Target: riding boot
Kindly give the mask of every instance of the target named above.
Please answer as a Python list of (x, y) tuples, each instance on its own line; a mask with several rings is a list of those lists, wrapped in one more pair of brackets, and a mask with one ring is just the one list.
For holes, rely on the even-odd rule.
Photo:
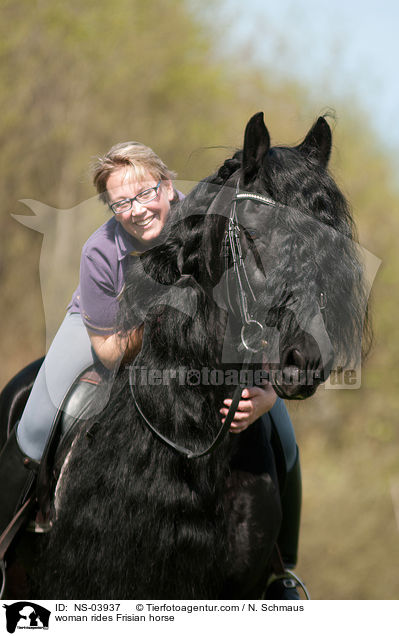
[(32, 489), (39, 464), (40, 463), (26, 456), (21, 450), (17, 441), (15, 427), (9, 437), (0, 454), (0, 536), (27, 498)]

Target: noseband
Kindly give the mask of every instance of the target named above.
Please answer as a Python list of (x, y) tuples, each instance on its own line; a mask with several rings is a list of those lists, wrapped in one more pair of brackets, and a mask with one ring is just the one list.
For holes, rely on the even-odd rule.
[[(228, 224), (228, 228), (224, 240), (226, 273), (228, 277), (228, 246), (230, 248), (233, 264), (233, 270), (237, 288), (240, 313), (242, 325), (241, 330), (241, 344), (245, 351), (242, 370), (247, 370), (253, 354), (260, 351), (267, 343), (262, 339), (263, 333), (263, 326), (254, 319), (248, 308), (248, 294), (252, 302), (256, 303), (256, 297), (251, 287), (245, 267), (240, 240), (240, 228), (237, 217), (236, 205), (239, 200), (250, 200), (267, 205), (277, 205), (273, 200), (262, 195), (250, 193), (239, 193), (239, 182), (231, 206)], [(195, 452), (177, 444), (155, 429), (138, 404), (134, 391), (133, 373), (136, 368), (134, 363), (130, 366), (129, 375), (130, 389), (135, 406), (146, 426), (156, 438), (172, 450), (188, 459), (196, 459), (209, 454), (219, 446), (230, 427), (240, 400), (242, 391), (246, 387), (246, 382), (242, 380), (235, 389), (231, 405), (224, 421), (212, 443), (202, 451)], [(227, 279), (227, 291), (228, 303), (233, 312), (229, 291), (229, 283)], [(217, 195), (210, 209), (214, 207), (218, 197)], [(241, 373), (240, 377), (245, 378), (246, 373)]]

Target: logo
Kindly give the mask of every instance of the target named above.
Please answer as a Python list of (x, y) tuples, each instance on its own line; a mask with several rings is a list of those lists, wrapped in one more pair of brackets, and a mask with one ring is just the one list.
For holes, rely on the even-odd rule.
[(12, 634), (14, 633), (16, 629), (48, 629), (49, 621), (51, 612), (45, 608), (34, 603), (21, 601), (8, 605), (4, 604), (3, 606), (6, 610), (6, 623), (7, 631)]

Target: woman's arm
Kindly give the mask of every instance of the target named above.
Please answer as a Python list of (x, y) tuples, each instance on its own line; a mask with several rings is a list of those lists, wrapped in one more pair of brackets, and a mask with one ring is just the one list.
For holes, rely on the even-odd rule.
[(123, 336), (118, 333), (106, 336), (99, 335), (93, 332), (88, 329), (88, 332), (92, 346), (97, 356), (104, 366), (110, 370), (118, 366), (121, 362), (125, 363), (133, 360), (141, 349), (143, 330), (143, 324), (135, 329), (128, 336)]

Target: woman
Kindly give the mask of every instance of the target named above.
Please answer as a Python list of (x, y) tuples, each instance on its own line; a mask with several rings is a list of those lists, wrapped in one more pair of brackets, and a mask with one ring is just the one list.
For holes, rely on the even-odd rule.
[[(113, 216), (88, 239), (82, 251), (79, 286), (74, 293), (65, 318), (50, 348), (38, 375), (20, 422), (8, 440), (0, 456), (0, 482), (9, 484), (0, 495), (0, 533), (7, 526), (31, 487), (57, 413), (73, 382), (89, 366), (99, 360), (108, 371), (110, 388), (112, 379), (124, 357), (134, 358), (141, 346), (141, 329), (135, 330), (127, 337), (122, 337), (115, 330), (118, 307), (118, 297), (123, 287), (129, 256), (136, 256), (155, 244), (175, 203), (183, 196), (175, 191), (172, 182), (173, 174), (151, 149), (139, 143), (127, 142), (112, 147), (107, 154), (99, 159), (94, 167), (93, 181), (101, 200), (110, 207)], [(232, 433), (241, 433), (272, 408), (276, 401), (276, 395), (271, 385), (248, 388), (244, 390), (230, 429)], [(253, 455), (254, 444), (258, 446), (263, 427), (259, 427), (254, 439), (249, 436), (247, 442), (242, 444), (242, 455), (233, 461), (239, 466), (248, 464), (251, 470), (257, 462)], [(279, 401), (277, 411), (291, 449), (296, 447), (291, 425), (283, 404)], [(231, 400), (226, 399), (221, 412), (222, 420), (226, 416)], [(266, 458), (259, 456), (259, 472), (271, 457)]]

